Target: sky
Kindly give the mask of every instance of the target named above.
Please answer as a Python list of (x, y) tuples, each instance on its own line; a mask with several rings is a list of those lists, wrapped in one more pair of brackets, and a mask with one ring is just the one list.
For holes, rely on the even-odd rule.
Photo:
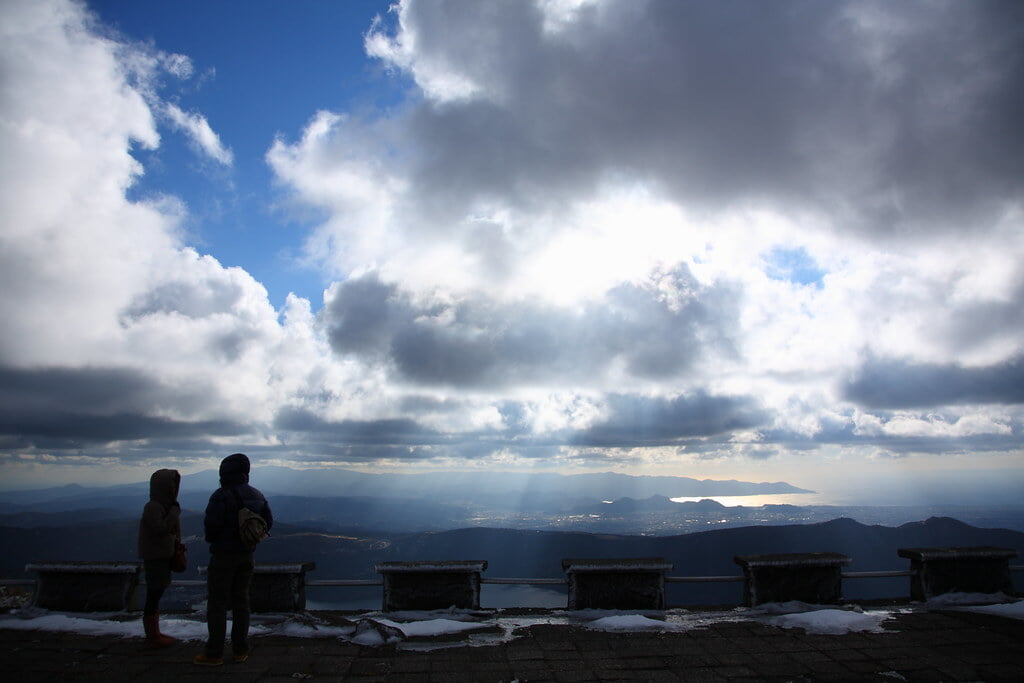
[(599, 0), (264, 2), (4, 0), (0, 13), (0, 488), (144, 480), (156, 466), (197, 472), (240, 450), (259, 464), (407, 472), (437, 469), (601, 471), (792, 483), (807, 488), (912, 484), (943, 473), (961, 486), (1024, 485), (1024, 5), (1014, 0), (876, 2)]

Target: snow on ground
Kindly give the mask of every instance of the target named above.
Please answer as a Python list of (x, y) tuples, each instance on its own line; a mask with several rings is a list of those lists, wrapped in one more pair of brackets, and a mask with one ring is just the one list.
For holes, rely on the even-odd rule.
[(886, 610), (866, 611), (856, 605), (846, 605), (839, 607), (828, 605), (817, 605), (796, 601), (778, 603), (766, 603), (753, 608), (740, 608), (741, 612), (748, 614), (752, 619), (781, 628), (800, 628), (809, 633), (825, 635), (840, 635), (853, 632), (882, 632), (882, 623), (893, 616), (894, 612)]
[(1011, 618), (1024, 620), (1024, 601), (1006, 595), (1002, 593), (990, 594), (960, 593), (950, 593), (927, 600), (928, 607), (934, 609), (949, 609), (982, 613)]
[(927, 600), (927, 605), (931, 608), (942, 608), (950, 606), (968, 606), (987, 605), (1014, 602), (1014, 598), (1003, 593), (986, 594), (953, 592), (933, 597)]
[(381, 618), (378, 622), (399, 629), (406, 637), (429, 637), (452, 634), (481, 629), (490, 625), (486, 623), (457, 621), (449, 619), (432, 619), (425, 621), (416, 621), (400, 623)]
[(586, 624), (587, 629), (609, 631), (623, 631), (678, 630), (678, 625), (638, 614), (630, 614), (628, 615), (616, 615), (598, 618)]
[[(395, 643), (406, 649), (430, 649), (462, 645), (490, 645), (514, 639), (518, 629), (541, 624), (572, 625), (590, 629), (619, 632), (675, 632), (702, 628), (725, 621), (755, 621), (781, 628), (799, 628), (814, 634), (837, 635), (854, 632), (881, 632), (882, 624), (895, 613), (887, 610), (864, 610), (852, 604), (841, 608), (801, 603), (775, 603), (723, 612), (708, 612), (674, 609), (662, 611), (556, 610), (531, 614), (507, 614), (502, 610), (443, 610), (432, 612), (368, 612), (330, 621), (315, 613), (263, 615), (252, 615), (251, 633), (256, 636), (277, 635), (299, 638), (336, 638), (367, 646)], [(141, 618), (123, 613), (101, 613), (85, 614), (52, 612), (35, 608), (25, 608), (0, 615), (0, 629), (65, 632), (105, 637), (142, 638)], [(207, 635), (203, 612), (161, 616), (161, 631), (184, 641), (204, 641)], [(1024, 602), (1005, 598), (1002, 604), (966, 606), (964, 596), (909, 609), (964, 609), (1024, 620)]]
[(961, 608), (967, 611), (977, 612), (1010, 618), (1024, 620), (1024, 600), (1012, 603), (980, 606), (965, 607)]
[(1002, 593), (989, 594), (967, 593), (949, 593), (928, 599), (926, 605), (931, 609), (948, 609), (975, 612), (1016, 619), (1024, 620), (1024, 601)]
[(767, 623), (783, 628), (801, 628), (809, 633), (829, 635), (840, 635), (852, 632), (882, 632), (881, 624), (891, 616), (889, 612), (877, 612), (865, 613), (836, 609), (821, 609), (808, 612), (777, 616), (767, 619)]

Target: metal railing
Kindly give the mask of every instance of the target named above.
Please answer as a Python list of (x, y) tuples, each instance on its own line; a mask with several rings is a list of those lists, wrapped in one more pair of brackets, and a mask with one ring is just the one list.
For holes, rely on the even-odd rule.
[[(481, 577), (480, 583), (494, 585), (519, 585), (556, 586), (567, 585), (567, 579), (560, 578)], [(304, 585), (308, 587), (366, 587), (383, 586), (383, 579), (307, 579)], [(719, 583), (742, 582), (746, 579), (741, 575), (723, 575), (719, 576), (666, 576), (664, 580), (668, 583)], [(893, 570), (842, 572), (840, 576), (844, 579), (860, 579), (906, 577), (916, 576), (917, 571), (909, 570)], [(25, 578), (0, 578), (0, 586), (36, 585), (36, 579)], [(206, 580), (175, 579), (170, 584), (174, 586), (191, 587), (206, 587)], [(1024, 573), (1024, 565), (1009, 565), (1010, 573)]]
[[(558, 586), (567, 584), (567, 579), (561, 578), (481, 577), (479, 583), (493, 585), (535, 585), (540, 586), (551, 585)], [(383, 586), (383, 579), (307, 579), (304, 584), (308, 587), (362, 587)], [(722, 575), (718, 576), (666, 576), (664, 580), (668, 583), (719, 583), (742, 582), (746, 579), (741, 575)], [(859, 579), (911, 577), (917, 575), (915, 570), (890, 570), (842, 572), (840, 576), (844, 579)], [(171, 585), (205, 585), (205, 581), (197, 581), (175, 580)], [(1024, 572), (1024, 565), (1012, 565), (1008, 568), (1012, 572)]]

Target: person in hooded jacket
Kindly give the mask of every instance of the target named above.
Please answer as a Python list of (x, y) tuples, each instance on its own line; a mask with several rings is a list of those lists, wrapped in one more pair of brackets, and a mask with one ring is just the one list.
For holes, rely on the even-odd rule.
[(238, 513), (242, 505), (263, 517), (269, 531), (274, 521), (269, 504), (259, 490), (249, 485), (250, 461), (244, 453), (234, 453), (220, 463), (219, 473), (221, 487), (210, 496), (204, 517), (205, 539), (210, 545), (211, 557), (207, 572), (207, 615), (208, 639), (203, 653), (192, 658), (195, 665), (218, 666), (222, 664), (226, 632), (226, 614), (229, 606), (232, 612), (231, 641), (234, 661), (243, 662), (249, 657), (248, 633), (250, 617), (249, 588), (254, 568), (254, 548), (247, 546), (239, 534)]
[(181, 509), (177, 499), (180, 483), (179, 471), (161, 468), (152, 474), (150, 480), (150, 500), (145, 504), (139, 525), (138, 542), (138, 555), (143, 561), (146, 586), (146, 599), (144, 607), (143, 620), (145, 635), (145, 647), (150, 648), (169, 647), (178, 640), (159, 631), (159, 603), (165, 590), (171, 582), (171, 560), (174, 554), (176, 545), (181, 539), (180, 517)]

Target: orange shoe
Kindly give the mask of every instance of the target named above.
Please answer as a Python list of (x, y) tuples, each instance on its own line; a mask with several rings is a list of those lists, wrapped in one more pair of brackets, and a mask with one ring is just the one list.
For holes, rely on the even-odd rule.
[(194, 656), (192, 662), (197, 665), (214, 667), (223, 665), (223, 658), (217, 657), (209, 657), (204, 654)]
[(245, 653), (237, 654), (233, 655), (233, 661), (236, 663), (242, 663), (246, 661), (249, 657), (250, 653), (246, 651)]

